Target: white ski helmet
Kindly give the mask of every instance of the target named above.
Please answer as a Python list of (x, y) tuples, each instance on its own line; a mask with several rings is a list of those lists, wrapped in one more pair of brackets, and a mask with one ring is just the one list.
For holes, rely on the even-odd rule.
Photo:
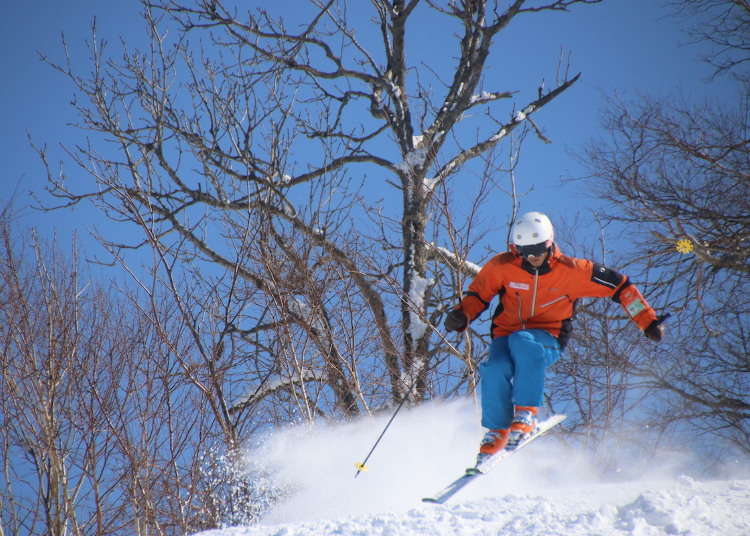
[(538, 212), (529, 212), (522, 215), (513, 225), (511, 232), (511, 241), (514, 246), (526, 246), (544, 243), (550, 248), (554, 239), (554, 231), (552, 223), (545, 214)]

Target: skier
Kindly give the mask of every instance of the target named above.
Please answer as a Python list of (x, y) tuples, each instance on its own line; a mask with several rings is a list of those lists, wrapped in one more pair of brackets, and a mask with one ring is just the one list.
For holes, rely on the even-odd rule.
[(658, 342), (663, 336), (662, 320), (626, 276), (593, 261), (565, 256), (554, 242), (554, 228), (548, 217), (540, 212), (528, 212), (512, 225), (510, 251), (495, 256), (478, 273), (458, 306), (449, 312), (444, 322), (445, 330), (461, 332), (466, 329), (469, 323), (488, 307), (495, 296), (499, 296), (500, 302), (492, 317), (492, 339), (488, 358), (480, 364), (482, 425), (489, 430), (481, 441), (477, 464), (503, 449), (513, 450), (534, 431), (539, 406), (543, 403), (545, 369), (557, 361), (569, 338), (576, 300), (586, 297), (608, 297), (621, 304), (629, 316), (648, 338)]

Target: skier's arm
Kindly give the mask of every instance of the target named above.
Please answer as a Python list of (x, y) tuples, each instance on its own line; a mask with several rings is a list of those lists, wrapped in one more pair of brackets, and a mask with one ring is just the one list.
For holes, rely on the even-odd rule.
[(488, 308), (491, 301), (501, 288), (503, 279), (501, 266), (510, 260), (509, 254), (503, 254), (495, 257), (480, 270), (466, 291), (462, 300), (453, 310), (449, 312), (444, 324), (447, 331), (463, 331), (471, 321)]
[(587, 287), (593, 296), (610, 297), (614, 301), (619, 303), (634, 323), (650, 338), (659, 341), (663, 332), (655, 311), (649, 304), (638, 288), (633, 284), (627, 276), (604, 266), (590, 261), (585, 261), (587, 272), (591, 274)]

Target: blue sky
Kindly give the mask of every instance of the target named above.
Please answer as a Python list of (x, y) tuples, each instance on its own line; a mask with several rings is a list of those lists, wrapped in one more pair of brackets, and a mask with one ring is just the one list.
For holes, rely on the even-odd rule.
[[(521, 190), (531, 190), (522, 201), (522, 210), (544, 210), (554, 216), (565, 212), (595, 209), (595, 204), (580, 183), (561, 183), (562, 179), (580, 176), (583, 170), (570, 153), (582, 151), (584, 143), (603, 134), (598, 124), (606, 96), (616, 92), (627, 97), (677, 95), (698, 100), (710, 95), (728, 95), (732, 87), (726, 82), (706, 85), (711, 69), (700, 61), (701, 48), (687, 44), (687, 20), (668, 17), (667, 0), (608, 0), (602, 5), (577, 7), (571, 14), (556, 13), (528, 16), (513, 23), (497, 40), (489, 77), (502, 85), (492, 90), (518, 90), (517, 104), (521, 106), (533, 99), (541, 77), (552, 83), (561, 49), (570, 54), (571, 73), (582, 71), (582, 80), (534, 118), (554, 144), (543, 144), (534, 137), (528, 139), (517, 174)], [(48, 144), (52, 163), (62, 160), (69, 172), (75, 168), (58, 147), (61, 141), (72, 143), (85, 141), (85, 134), (66, 125), (76, 119), (69, 105), (74, 90), (66, 78), (40, 61), (37, 52), (42, 52), (59, 62), (63, 57), (60, 35), (64, 32), (75, 61), (84, 68), (89, 60), (83, 43), (88, 38), (92, 17), (96, 17), (99, 35), (109, 41), (110, 53), (117, 55), (121, 39), (136, 45), (144, 35), (139, 3), (134, 0), (118, 2), (36, 0), (28, 3), (10, 2), (0, 20), (4, 82), (0, 86), (0, 102), (3, 108), (1, 152), (4, 164), (0, 192), (3, 204), (14, 195), (21, 228), (36, 227), (43, 237), (56, 235), (58, 242), (66, 245), (75, 230), (86, 253), (97, 255), (98, 246), (88, 237), (93, 228), (111, 226), (97, 210), (84, 207), (42, 214), (30, 209), (32, 191), (44, 201), (50, 201), (43, 190), (46, 179), (41, 163), (29, 144), (27, 134), (38, 144)], [(424, 41), (426, 50), (440, 33), (439, 29), (415, 27), (415, 39)], [(295, 5), (291, 0), (277, 2), (279, 14)]]

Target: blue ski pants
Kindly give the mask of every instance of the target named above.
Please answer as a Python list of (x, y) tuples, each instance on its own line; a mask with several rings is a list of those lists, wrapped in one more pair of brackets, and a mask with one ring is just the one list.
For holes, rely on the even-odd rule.
[(520, 331), (493, 339), (488, 356), (480, 365), (480, 378), (482, 414), (482, 426), (491, 429), (505, 429), (511, 425), (515, 405), (526, 406), (541, 406), (543, 402), (545, 370), (560, 358), (560, 348), (557, 339), (547, 331), (538, 329)]

